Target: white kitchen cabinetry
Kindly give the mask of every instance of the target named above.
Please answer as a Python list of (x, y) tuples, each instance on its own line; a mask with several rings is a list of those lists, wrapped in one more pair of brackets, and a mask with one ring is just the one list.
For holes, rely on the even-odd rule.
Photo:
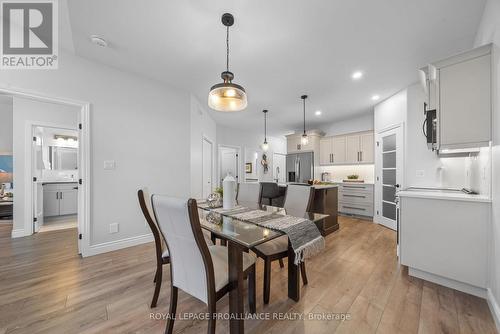
[(374, 197), (373, 184), (355, 183), (339, 183), (338, 204), (338, 211), (341, 213), (362, 216), (373, 217), (374, 209)]
[(474, 195), (457, 194), (453, 199), (415, 197), (408, 192), (401, 192), (399, 207), (399, 254), (401, 264), (409, 266), (409, 274), (442, 285), (485, 298), (488, 267), (488, 232), (490, 228), (490, 204), (488, 200), (482, 201), (475, 199), (467, 200), (463, 198)]
[(492, 74), (491, 43), (469, 51), (431, 64), (430, 68), (435, 69), (436, 75), (435, 81), (429, 75), (429, 69), (423, 69), (428, 75), (430, 80), (427, 84), (429, 88), (429, 94), (431, 98), (430, 105), (437, 109), (437, 149), (463, 149), (489, 146), (492, 136), (491, 132), (492, 110), (492, 84), (491, 80)]
[(78, 188), (77, 183), (47, 183), (43, 185), (43, 216), (46, 217), (75, 214), (77, 214), (78, 208)]
[(327, 137), (321, 139), (320, 146), (320, 164), (323, 165), (362, 164), (370, 164), (374, 162), (374, 135), (372, 131), (367, 132), (351, 134), (341, 136)]
[(316, 153), (315, 154), (319, 159), (320, 152), (319, 154), (320, 148), (320, 141), (321, 133), (315, 131), (307, 132), (309, 141), (307, 145), (302, 145), (301, 142), (302, 134), (294, 134), (286, 136), (287, 140), (287, 153), (293, 153), (308, 152), (312, 151)]

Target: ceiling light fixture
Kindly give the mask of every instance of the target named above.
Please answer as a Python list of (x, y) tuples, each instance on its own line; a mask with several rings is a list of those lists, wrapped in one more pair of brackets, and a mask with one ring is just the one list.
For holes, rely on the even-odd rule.
[(373, 95), (372, 98), (373, 101), (376, 101), (380, 99), (380, 96), (378, 95)]
[(264, 116), (264, 136), (265, 136), (263, 144), (262, 143), (261, 147), (264, 152), (267, 152), (269, 148), (269, 145), (267, 141), (267, 114), (268, 110), (263, 110)]
[(357, 80), (363, 77), (363, 73), (361, 71), (357, 71), (353, 73), (351, 77), (353, 78), (351, 79)]
[(301, 139), (301, 143), (303, 146), (308, 144), (309, 143), (309, 139), (306, 132), (306, 126), (305, 113), (306, 111), (305, 102), (308, 96), (306, 95), (302, 95), (301, 98), (303, 101), (303, 133)]
[(317, 110), (315, 113), (316, 116), (321, 116), (322, 115), (322, 111), (321, 110)]
[(209, 93), (208, 102), (209, 107), (217, 111), (230, 112), (244, 110), (247, 106), (247, 96), (244, 88), (238, 84), (232, 83), (234, 77), (233, 73), (229, 71), (229, 27), (234, 24), (234, 19), (233, 15), (229, 13), (224, 13), (221, 20), (226, 29), (226, 71), (222, 72), (221, 75), (223, 82), (212, 86)]

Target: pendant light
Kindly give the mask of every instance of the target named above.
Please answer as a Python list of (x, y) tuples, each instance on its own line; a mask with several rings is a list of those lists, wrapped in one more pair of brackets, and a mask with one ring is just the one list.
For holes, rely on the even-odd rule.
[(306, 145), (309, 143), (309, 139), (306, 133), (306, 129), (305, 114), (306, 109), (305, 108), (305, 102), (308, 96), (306, 95), (302, 95), (301, 98), (303, 101), (303, 133), (301, 139), (301, 145)]
[(229, 27), (234, 24), (234, 19), (233, 15), (229, 13), (224, 13), (221, 20), (226, 29), (226, 70), (220, 74), (223, 82), (212, 86), (209, 93), (208, 102), (209, 107), (217, 111), (230, 112), (244, 110), (247, 106), (247, 98), (245, 89), (241, 86), (232, 82), (234, 75), (233, 73), (229, 71)]
[(267, 141), (267, 114), (268, 110), (263, 110), (264, 116), (264, 141), (261, 147), (264, 152), (267, 152), (269, 148), (269, 145)]

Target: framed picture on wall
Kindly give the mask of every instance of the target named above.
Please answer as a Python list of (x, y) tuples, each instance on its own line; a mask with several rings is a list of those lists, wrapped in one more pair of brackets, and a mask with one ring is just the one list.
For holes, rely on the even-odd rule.
[(245, 172), (249, 174), (253, 173), (252, 172), (252, 163), (245, 163)]

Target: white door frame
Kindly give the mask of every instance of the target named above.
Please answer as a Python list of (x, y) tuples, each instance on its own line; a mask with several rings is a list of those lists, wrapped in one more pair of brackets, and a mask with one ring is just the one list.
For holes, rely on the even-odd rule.
[[(273, 177), (273, 181), (276, 180), (276, 175), (275, 177), (274, 173), (276, 169), (275, 156), (284, 156), (285, 158), (285, 167), (284, 171), (280, 171), (280, 174), (283, 173), (285, 174), (285, 183), (286, 181), (286, 154), (283, 153), (273, 152), (273, 158), (272, 162), (273, 166), (272, 165), (273, 170), (272, 173)], [(279, 184), (279, 179), (277, 181)]]
[(400, 171), (400, 189), (404, 189), (405, 181), (405, 163), (406, 158), (405, 131), (405, 124), (403, 122), (382, 129), (376, 133), (374, 145), (375, 145), (375, 187), (374, 206), (375, 210), (374, 217), (374, 222), (396, 230), (397, 229), (396, 222), (388, 224), (382, 215), (382, 209), (381, 205), (383, 193), (382, 180), (378, 178), (382, 176), (382, 164), (381, 147), (377, 147), (377, 142), (379, 142), (382, 136), (389, 131), (400, 129), (401, 133), (401, 138), (400, 149), (404, 151), (401, 152), (401, 166), (397, 167)]
[(211, 144), (211, 166), (210, 170), (211, 176), (211, 187), (212, 191), (214, 190), (214, 186), (213, 182), (214, 176), (214, 144), (212, 140), (208, 137), (204, 135), (202, 135), (202, 175), (201, 180), (202, 178), (201, 184), (202, 182), (201, 189), (201, 194), (203, 198), (204, 180), (203, 178), (204, 174), (204, 155), (203, 142), (206, 141)]
[[(88, 102), (58, 97), (49, 96), (26, 90), (20, 89), (0, 88), (0, 93), (17, 97), (25, 98), (37, 101), (74, 106), (80, 108), (80, 123), (82, 127), (79, 131), (79, 143), (78, 147), (79, 155), (79, 177), (82, 182), (79, 186), (78, 195), (78, 231), (82, 238), (78, 240), (82, 256), (86, 256), (90, 247), (90, 195), (91, 191), (90, 154), (90, 103)], [(25, 190), (26, 194), (32, 194), (25, 197), (24, 203), (25, 207), (25, 213), (24, 232), (21, 236), (31, 235), (33, 231), (32, 211), (33, 205), (33, 185), (31, 172), (32, 160), (30, 147), (25, 153)], [(43, 124), (43, 122), (33, 122), (37, 124)], [(31, 145), (31, 139), (28, 144)]]
[(238, 179), (237, 180), (238, 183), (241, 182), (242, 169), (241, 162), (241, 148), (242, 147), (238, 146), (220, 144), (218, 145), (217, 164), (217, 184), (219, 184), (219, 180), (221, 179), (221, 168), (220, 164), (221, 160), (221, 148), (228, 148), (237, 150), (238, 157), (237, 162)]

